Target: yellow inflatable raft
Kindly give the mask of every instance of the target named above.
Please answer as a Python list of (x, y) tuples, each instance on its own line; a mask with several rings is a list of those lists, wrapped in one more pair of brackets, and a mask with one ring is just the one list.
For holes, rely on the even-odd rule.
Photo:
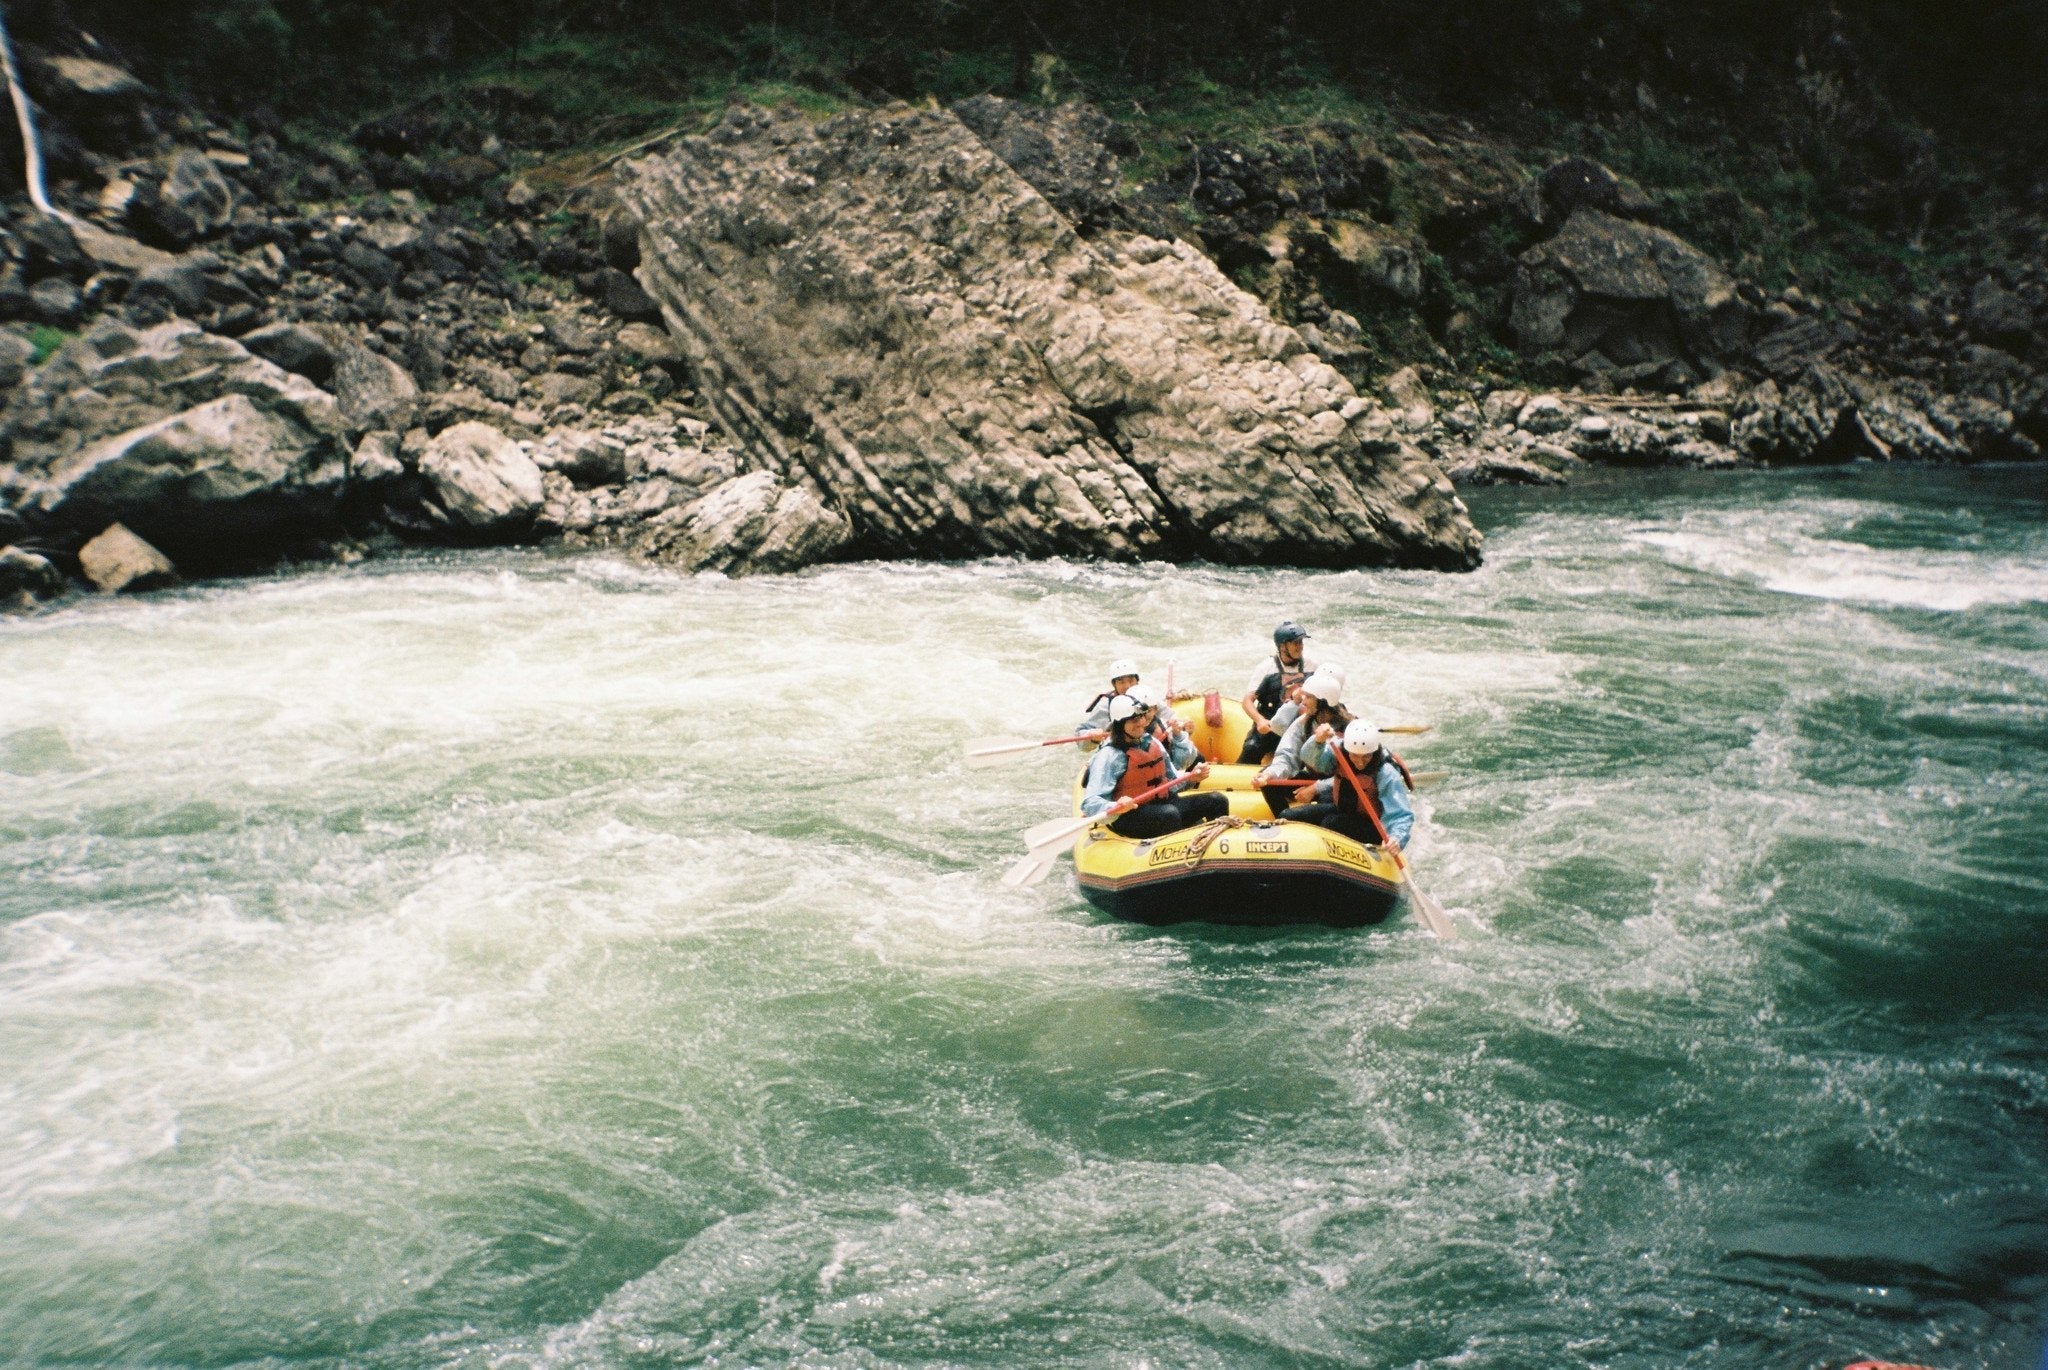
[[(1085, 898), (1112, 916), (1153, 925), (1195, 921), (1256, 926), (1312, 923), (1346, 928), (1383, 922), (1396, 904), (1401, 886), (1400, 869), (1383, 848), (1365, 846), (1313, 824), (1276, 820), (1263, 795), (1250, 785), (1258, 767), (1234, 764), (1251, 723), (1235, 700), (1207, 704), (1198, 697), (1173, 705), (1213, 770), (1198, 788), (1228, 794), (1232, 817), (1149, 840), (1126, 839), (1099, 825), (1085, 832), (1074, 847), (1077, 881)], [(1077, 777), (1074, 797), (1078, 814), (1081, 785)]]

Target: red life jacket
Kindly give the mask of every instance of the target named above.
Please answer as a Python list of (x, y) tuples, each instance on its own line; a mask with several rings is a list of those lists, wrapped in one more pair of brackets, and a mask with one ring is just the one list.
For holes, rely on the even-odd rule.
[(1383, 749), (1379, 754), (1385, 762), (1368, 761), (1364, 766), (1351, 766), (1351, 772), (1357, 776), (1359, 784), (1355, 787), (1340, 776), (1335, 789), (1335, 803), (1342, 812), (1355, 813), (1360, 812), (1359, 789), (1363, 791), (1375, 819), (1383, 817), (1383, 808), (1378, 785), (1378, 774), (1381, 764), (1392, 763), (1406, 784), (1412, 791), (1413, 779), (1403, 760), (1395, 754)]
[(1148, 736), (1136, 744), (1110, 743), (1122, 751), (1125, 761), (1125, 770), (1111, 795), (1116, 800), (1135, 797), (1167, 781), (1167, 753), (1156, 738)]

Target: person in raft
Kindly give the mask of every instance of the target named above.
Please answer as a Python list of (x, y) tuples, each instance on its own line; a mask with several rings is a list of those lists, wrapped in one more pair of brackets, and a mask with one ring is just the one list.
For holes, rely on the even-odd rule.
[[(1271, 723), (1276, 741), (1285, 735), (1287, 729), (1300, 714), (1302, 686), (1298, 684), (1288, 691), (1287, 700), (1272, 715)], [(1316, 667), (1316, 671), (1333, 679), (1337, 687), (1342, 688), (1346, 682), (1343, 671), (1335, 665), (1324, 664)]]
[(1189, 732), (1186, 722), (1170, 709), (1166, 709), (1164, 692), (1153, 686), (1141, 684), (1132, 688), (1128, 693), (1152, 716), (1148, 731), (1166, 748), (1173, 765), (1185, 772), (1203, 759)]
[[(1111, 730), (1108, 740), (1094, 753), (1086, 773), (1081, 808), (1084, 816), (1114, 817), (1108, 827), (1121, 836), (1137, 839), (1153, 838), (1225, 816), (1228, 812), (1228, 798), (1221, 793), (1191, 794), (1183, 792), (1133, 808), (1122, 807), (1138, 795), (1182, 774), (1172, 761), (1164, 745), (1150, 734), (1151, 713), (1128, 695), (1118, 695), (1109, 702)], [(1207, 773), (1205, 764), (1194, 769), (1197, 776)]]
[(1273, 634), (1275, 653), (1258, 668), (1240, 702), (1253, 724), (1237, 760), (1241, 764), (1260, 764), (1275, 753), (1285, 726), (1274, 722), (1274, 716), (1290, 701), (1293, 691), (1318, 668), (1305, 655), (1304, 644), (1309, 635), (1294, 620), (1280, 622)]
[(1364, 720), (1355, 720), (1345, 727), (1341, 740), (1344, 756), (1360, 786), (1355, 788), (1342, 773), (1316, 784), (1312, 801), (1289, 810), (1289, 820), (1314, 823), (1369, 846), (1380, 844), (1380, 832), (1362, 805), (1369, 805), (1395, 846), (1406, 848), (1414, 821), (1410, 792), (1412, 781), (1404, 762), (1386, 749), (1379, 730)]
[(1112, 662), (1109, 669), (1110, 688), (1089, 702), (1083, 721), (1073, 729), (1075, 734), (1106, 731), (1110, 726), (1109, 705), (1114, 698), (1127, 694), (1140, 681), (1140, 674), (1135, 663), (1127, 659), (1119, 659)]
[(1337, 773), (1333, 745), (1354, 718), (1341, 704), (1342, 686), (1337, 674), (1323, 669), (1308, 677), (1300, 686), (1299, 713), (1285, 728), (1270, 762), (1254, 778), (1255, 785), (1262, 789), (1276, 817), (1296, 798), (1297, 791), (1275, 782), (1308, 777), (1327, 779)]

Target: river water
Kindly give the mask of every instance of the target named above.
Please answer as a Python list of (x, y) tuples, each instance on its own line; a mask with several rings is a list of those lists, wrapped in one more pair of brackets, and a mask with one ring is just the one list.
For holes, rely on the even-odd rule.
[[(1947, 1367), (2034, 1366), (2048, 1326), (2048, 552), (2042, 471), (1851, 469), (1785, 474), (1620, 477), (1565, 494), (1480, 493), (1489, 561), (1470, 576), (1043, 564), (865, 565), (736, 582), (541, 551), (427, 556), (68, 607), (0, 627), (0, 1364), (166, 1366), (1146, 1365), (1835, 1366), (1868, 1354)], [(1109, 922), (1078, 899), (1066, 864), (1037, 889), (999, 886), (1019, 829), (1065, 810), (1067, 762), (963, 771), (965, 738), (1064, 731), (1113, 656), (1236, 694), (1280, 616), (1301, 618), (1368, 717), (1435, 724), (1410, 761), (1452, 774), (1423, 795), (1415, 870), (1465, 934), (1442, 945), (1405, 916), (1366, 932), (1149, 929)]]

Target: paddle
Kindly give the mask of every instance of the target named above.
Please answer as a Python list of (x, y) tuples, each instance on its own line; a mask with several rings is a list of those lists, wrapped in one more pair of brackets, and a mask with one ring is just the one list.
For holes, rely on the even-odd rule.
[(1095, 731), (1074, 734), (1041, 741), (1015, 738), (995, 737), (975, 739), (965, 744), (963, 758), (967, 768), (975, 769), (1004, 764), (1047, 748), (1087, 741), (1101, 741), (1107, 736), (1106, 732)]
[(1419, 735), (1431, 731), (1434, 725), (1420, 724), (1411, 725), (1386, 725), (1377, 730), (1384, 734), (1399, 735)]
[(1196, 781), (1199, 777), (1191, 773), (1166, 782), (1112, 805), (1110, 809), (1099, 815), (1056, 819), (1033, 827), (1020, 835), (1026, 846), (1034, 850), (1057, 846), (1074, 837), (1096, 824), (1162, 797), (1177, 788)]
[(1061, 853), (1061, 848), (1055, 844), (1041, 850), (1028, 852), (1008, 869), (1001, 878), (1001, 884), (1011, 887), (1020, 887), (1036, 885), (1046, 878)]
[(1372, 823), (1386, 851), (1390, 853), (1405, 880), (1412, 898), (1425, 924), (1433, 935), (1443, 940), (1456, 940), (1457, 934), (1447, 914), (1417, 885), (1412, 871), (1398, 845), (1390, 838), (1341, 745), (1333, 749), (1340, 770), (1359, 798), (1362, 808)]

